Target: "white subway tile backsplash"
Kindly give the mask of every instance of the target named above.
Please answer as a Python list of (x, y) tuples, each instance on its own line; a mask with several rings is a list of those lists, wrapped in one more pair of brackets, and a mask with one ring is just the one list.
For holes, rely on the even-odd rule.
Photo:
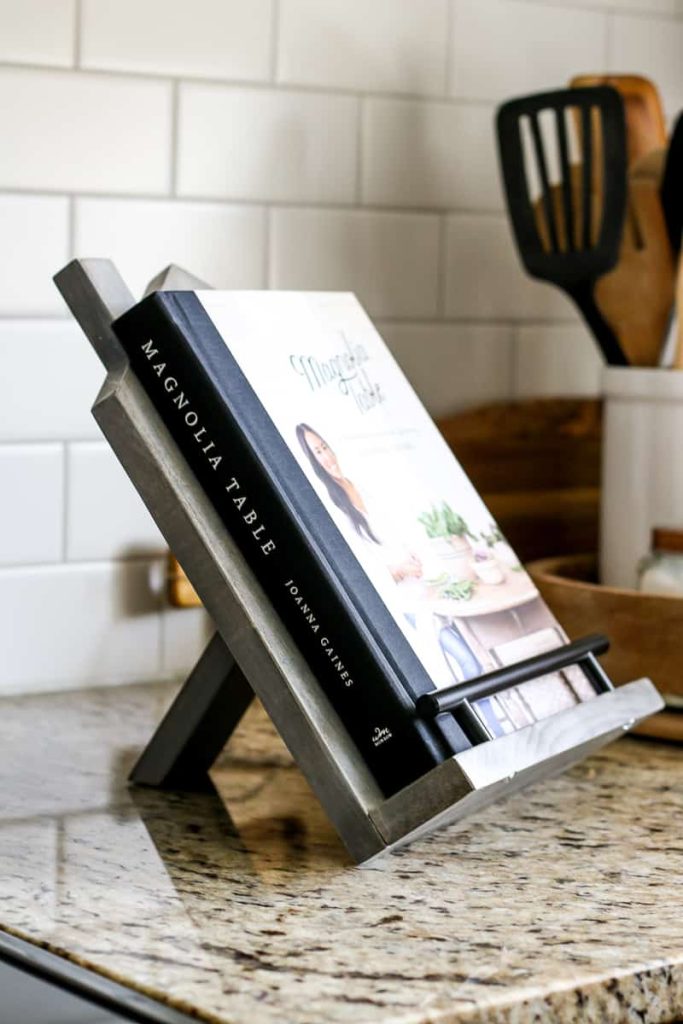
[(659, 88), (668, 116), (675, 116), (683, 105), (683, 74), (681, 68), (681, 54), (683, 50), (683, 22), (666, 19), (645, 18), (626, 15), (612, 15), (610, 23), (609, 71), (636, 73), (652, 78)]
[(64, 565), (0, 570), (0, 649), (2, 653), (2, 671), (0, 675), (0, 693), (26, 692), (113, 684), (158, 678), (160, 673), (160, 618), (157, 598), (149, 589), (150, 564), (146, 562)]
[(412, 318), (435, 316), (437, 306), (439, 225), (437, 217), (425, 214), (348, 211), (278, 209), (272, 212), (271, 235), (270, 286), (275, 288), (317, 290), (347, 290), (355, 292), (371, 314), (376, 316)]
[(161, 620), (162, 640), (162, 677), (168, 679), (187, 677), (201, 654), (207, 645), (215, 629), (209, 616), (203, 608), (167, 608), (163, 611)]
[(244, 80), (264, 80), (269, 77), (270, 65), (272, 0), (193, 0), (190, 13), (186, 0), (116, 0), (83, 0), (81, 38), (81, 62), (84, 67), (159, 74)]
[(647, 74), (661, 88), (670, 117), (683, 105), (683, 0), (196, 0), (190, 9), (180, 0), (0, 0), (0, 311), (0, 378), (4, 385), (0, 432), (0, 693), (182, 677), (190, 671), (213, 630), (206, 611), (164, 608), (165, 543), (94, 423), (90, 410), (105, 371), (51, 283), (52, 276), (72, 255), (110, 257), (136, 295), (167, 263), (177, 263), (218, 288), (350, 289), (358, 293), (433, 416), (513, 397), (599, 394), (602, 360), (570, 301), (559, 290), (528, 278), (516, 253), (502, 203), (494, 135), (494, 105), (516, 94), (563, 86), (575, 72), (607, 70)]
[(368, 91), (384, 91), (419, 94), (444, 94), (448, 16), (448, 0), (352, 0), (280, 0), (278, 63), (278, 79), (283, 82)]
[(379, 328), (390, 349), (423, 402), (434, 417), (443, 416), (465, 408), (507, 399), (511, 389), (512, 349), (512, 328), (483, 324), (430, 323), (416, 324), (384, 324), (380, 322)]
[(573, 319), (574, 313), (570, 300), (556, 287), (530, 279), (524, 270), (514, 246), (509, 225), (504, 217), (456, 213), (448, 218), (446, 243), (445, 296), (446, 315), (455, 318), (494, 320)]
[(531, 92), (564, 87), (572, 76), (583, 71), (599, 70), (606, 65), (607, 16), (599, 12), (552, 6), (524, 0), (454, 0), (450, 91), (453, 96), (482, 100), (501, 100)]
[(0, 381), (15, 381), (15, 386), (5, 389), (0, 427), (0, 442), (76, 439), (87, 439), (101, 436), (89, 410), (104, 379), (104, 369), (77, 324), (71, 319), (58, 320), (0, 320)]
[(585, 326), (580, 322), (568, 325), (520, 326), (515, 329), (513, 389), (516, 398), (569, 396), (597, 397), (601, 390), (601, 377), (604, 363), (595, 341)]
[(166, 546), (162, 536), (132, 484), (107, 443), (103, 442), (70, 443), (67, 452), (67, 559), (75, 561), (104, 561), (157, 556), (165, 552)]
[(0, 566), (59, 561), (62, 557), (63, 533), (63, 446), (59, 444), (35, 444), (31, 445), (0, 445), (0, 562)]
[(8, 316), (65, 314), (65, 307), (51, 279), (53, 275), (68, 259), (69, 234), (69, 201), (62, 197), (28, 196), (12, 194), (0, 194), (0, 316)]
[(232, 288), (257, 288), (263, 285), (265, 257), (265, 213), (257, 207), (241, 207), (204, 203), (124, 199), (118, 200), (82, 199), (76, 201), (75, 228), (75, 255), (80, 256), (105, 256), (113, 260), (134, 294), (140, 296), (150, 279), (170, 263), (176, 263), (215, 287)]
[(75, 0), (0, 0), (0, 60), (16, 63), (30, 63), (63, 66), (71, 66), (74, 59)]
[(169, 190), (171, 134), (171, 84), (163, 82), (86, 73), (0, 68), (0, 91), (12, 101), (0, 104), (0, 187), (60, 191), (165, 193)]
[(493, 107), (378, 98), (365, 101), (363, 116), (363, 157), (362, 198), (364, 202), (380, 205), (397, 205), (475, 209), (502, 209), (502, 197), (495, 144)]
[(239, 198), (253, 200), (304, 201), (315, 203), (353, 201), (356, 180), (358, 101), (353, 97), (192, 84), (181, 86), (179, 125), (178, 192), (184, 196)]

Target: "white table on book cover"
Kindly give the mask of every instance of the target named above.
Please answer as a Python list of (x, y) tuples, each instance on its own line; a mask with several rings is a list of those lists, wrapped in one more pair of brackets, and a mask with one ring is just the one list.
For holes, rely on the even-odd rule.
[(461, 600), (444, 597), (428, 598), (429, 607), (436, 614), (453, 618), (466, 618), (489, 615), (513, 610), (540, 597), (539, 592), (525, 571), (505, 570), (506, 576), (501, 584), (493, 584), (482, 582), (474, 582), (474, 592), (470, 598)]

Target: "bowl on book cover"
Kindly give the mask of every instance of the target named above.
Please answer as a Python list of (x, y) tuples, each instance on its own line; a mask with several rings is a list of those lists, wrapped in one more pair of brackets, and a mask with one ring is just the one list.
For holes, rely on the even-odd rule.
[(646, 676), (652, 679), (667, 703), (667, 710), (647, 720), (636, 730), (646, 735), (683, 742), (683, 661), (682, 650), (683, 624), (683, 598), (643, 593), (638, 591), (601, 585), (598, 580), (598, 558), (593, 555), (569, 555), (530, 562), (526, 567), (535, 584), (571, 639), (593, 632), (603, 632), (611, 639), (610, 651), (600, 660), (616, 685)]

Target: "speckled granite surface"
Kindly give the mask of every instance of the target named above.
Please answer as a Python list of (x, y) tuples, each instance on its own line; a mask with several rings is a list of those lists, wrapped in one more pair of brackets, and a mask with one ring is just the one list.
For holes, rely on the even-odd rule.
[(341, 844), (261, 714), (251, 712), (214, 775), (218, 795), (187, 796), (126, 790), (125, 775), (170, 699), (170, 688), (147, 686), (0, 701), (0, 926), (211, 1021), (235, 1024), (348, 1024), (442, 1022), (660, 1022), (683, 1018), (683, 749), (625, 738), (562, 777), (527, 791), (364, 869), (351, 868)]

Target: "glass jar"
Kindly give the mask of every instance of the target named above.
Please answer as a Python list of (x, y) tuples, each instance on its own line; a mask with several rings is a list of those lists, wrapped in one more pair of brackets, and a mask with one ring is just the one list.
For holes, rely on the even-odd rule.
[(642, 559), (639, 565), (638, 582), (639, 591), (654, 594), (683, 597), (683, 529), (667, 528), (656, 528), (652, 530), (651, 552)]

